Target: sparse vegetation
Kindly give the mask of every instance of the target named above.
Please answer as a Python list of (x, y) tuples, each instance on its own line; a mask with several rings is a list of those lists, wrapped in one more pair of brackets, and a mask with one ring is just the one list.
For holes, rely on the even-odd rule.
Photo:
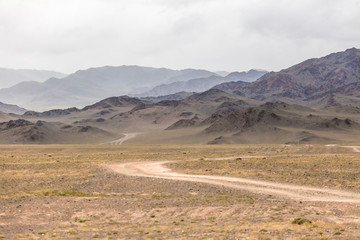
[[(339, 223), (349, 214), (359, 216), (358, 206), (341, 203), (341, 214), (335, 216), (334, 211), (339, 208), (337, 203), (312, 203), (283, 200), (272, 196), (262, 196), (219, 186), (196, 183), (123, 176), (102, 168), (103, 163), (119, 163), (132, 161), (187, 160), (169, 164), (178, 171), (200, 174), (230, 175), (312, 185), (318, 185), (322, 180), (325, 186), (335, 186), (339, 188), (357, 190), (357, 178), (351, 178), (358, 171), (360, 157), (344, 148), (334, 147), (295, 145), (291, 146), (279, 145), (244, 145), (210, 146), (195, 145), (179, 146), (172, 145), (164, 146), (93, 146), (89, 145), (65, 146), (48, 145), (50, 146), (0, 146), (1, 153), (0, 162), (0, 203), (4, 210), (0, 218), (0, 239), (17, 238), (27, 239), (43, 237), (54, 238), (77, 238), (81, 239), (126, 238), (182, 239), (195, 238), (252, 238), (256, 239), (297, 238), (304, 235), (311, 239), (320, 237), (329, 239), (339, 236), (350, 239), (359, 234), (356, 223), (349, 222)], [(311, 219), (312, 223), (300, 220), (293, 224), (291, 220), (300, 216), (304, 219)], [(224, 159), (220, 161), (208, 160), (214, 158)]]
[(77, 222), (81, 223), (85, 223), (87, 220), (83, 218), (75, 217), (74, 221)]
[(292, 222), (292, 224), (303, 225), (307, 224), (311, 224), (313, 222), (305, 218), (295, 218)]
[[(285, 147), (276, 149), (269, 147), (269, 151), (262, 152), (259, 154), (268, 154), (267, 159), (260, 156), (251, 156), (243, 157), (240, 162), (237, 157), (220, 161), (216, 160), (210, 160), (198, 161), (194, 160), (190, 161), (175, 162), (168, 164), (171, 168), (185, 173), (192, 174), (222, 175), (267, 180), (286, 183), (342, 189), (348, 189), (354, 191), (360, 192), (360, 179), (357, 177), (360, 173), (360, 157), (358, 154), (349, 152), (343, 153), (347, 150), (340, 147), (327, 148), (320, 145), (314, 145), (307, 147), (300, 147), (294, 146), (290, 148)], [(295, 153), (293, 152), (296, 148), (299, 152)]]

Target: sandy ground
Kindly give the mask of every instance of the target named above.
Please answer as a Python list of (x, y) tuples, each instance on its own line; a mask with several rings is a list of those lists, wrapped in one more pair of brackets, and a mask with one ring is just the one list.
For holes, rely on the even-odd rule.
[(345, 202), (360, 203), (360, 194), (349, 192), (322, 188), (306, 187), (272, 182), (230, 177), (203, 175), (193, 175), (177, 173), (163, 165), (170, 162), (168, 161), (163, 161), (161, 162), (135, 162), (112, 165), (108, 165), (108, 168), (125, 175), (129, 176), (146, 177), (166, 179), (172, 180), (204, 183), (248, 191), (253, 193), (262, 194), (271, 194), (289, 198), (294, 200), (309, 201), (338, 202)]

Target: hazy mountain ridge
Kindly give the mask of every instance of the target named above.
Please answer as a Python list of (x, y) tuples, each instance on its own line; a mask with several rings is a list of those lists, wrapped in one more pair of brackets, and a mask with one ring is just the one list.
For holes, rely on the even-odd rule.
[(0, 90), (0, 101), (11, 102), (32, 109), (38, 109), (65, 108), (71, 106), (82, 107), (107, 97), (123, 95), (134, 91), (138, 88), (146, 88), (153, 87), (160, 84), (169, 83), (176, 81), (184, 81), (195, 78), (206, 77), (214, 75), (214, 73), (204, 70), (189, 69), (181, 70), (174, 70), (163, 68), (155, 68), (135, 66), (118, 66), (120, 67), (104, 66), (106, 67), (93, 68), (78, 71), (62, 79), (56, 78), (51, 78), (44, 83), (32, 82), (24, 82), (9, 88)]
[(121, 96), (117, 97), (110, 97), (90, 105), (83, 107), (85, 108), (79, 109), (75, 107), (64, 109), (54, 109), (42, 112), (30, 111), (25, 112), (22, 116), (33, 117), (55, 117), (67, 115), (74, 113), (79, 113), (89, 111), (87, 110), (108, 109), (114, 107), (124, 107), (135, 106), (144, 103), (144, 101), (139, 99), (126, 96)]
[(16, 69), (0, 68), (0, 88), (7, 88), (15, 85), (21, 82), (31, 81), (42, 82), (52, 77), (54, 77), (61, 78), (66, 76), (66, 74), (54, 71), (43, 70), (21, 69)]
[(207, 90), (217, 85), (225, 82), (238, 81), (244, 82), (244, 84), (255, 81), (262, 76), (268, 72), (265, 71), (251, 70), (247, 72), (235, 72), (231, 73), (224, 77), (217, 75), (209, 76), (211, 77), (193, 79), (186, 81), (181, 81), (175, 82), (168, 84), (163, 84), (155, 87), (149, 91), (142, 93), (141, 96), (157, 96), (173, 94), (181, 91), (188, 92), (202, 92)]
[(163, 95), (155, 97), (140, 97), (141, 101), (142, 100), (153, 102), (155, 103), (166, 100), (182, 100), (186, 98), (195, 94), (195, 92), (187, 92), (183, 91), (181, 92), (177, 92), (173, 94), (167, 95)]
[(0, 102), (0, 112), (6, 113), (21, 114), (25, 113), (27, 110), (16, 105), (8, 104), (7, 104)]

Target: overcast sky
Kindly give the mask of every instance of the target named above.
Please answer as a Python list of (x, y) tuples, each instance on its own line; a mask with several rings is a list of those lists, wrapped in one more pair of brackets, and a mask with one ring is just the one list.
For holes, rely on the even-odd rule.
[(17, 68), (47, 69), (70, 73), (80, 69), (108, 65), (136, 65), (174, 68), (172, 69), (197, 68), (212, 70), (240, 71), (255, 68), (277, 71), (312, 57), (318, 57), (353, 47), (360, 48), (360, 0), (183, 0), (0, 0), (0, 67)]

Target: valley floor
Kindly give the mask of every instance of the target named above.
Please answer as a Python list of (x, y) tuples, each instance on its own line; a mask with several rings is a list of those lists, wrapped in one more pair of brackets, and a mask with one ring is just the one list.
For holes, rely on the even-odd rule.
[[(30, 146), (2, 145), (0, 149), (0, 239), (65, 239), (213, 239), (356, 239), (360, 234), (360, 205), (359, 201), (360, 187), (360, 154), (356, 152), (357, 148), (334, 145), (231, 145), (218, 146), (196, 145), (62, 145)], [(302, 185), (289, 194), (279, 194), (279, 190), (287, 192), (291, 187)], [(268, 188), (257, 188), (264, 183)], [(256, 190), (249, 189), (256, 184)], [(238, 186), (239, 179), (244, 182)], [(315, 193), (310, 191), (316, 187)]]

